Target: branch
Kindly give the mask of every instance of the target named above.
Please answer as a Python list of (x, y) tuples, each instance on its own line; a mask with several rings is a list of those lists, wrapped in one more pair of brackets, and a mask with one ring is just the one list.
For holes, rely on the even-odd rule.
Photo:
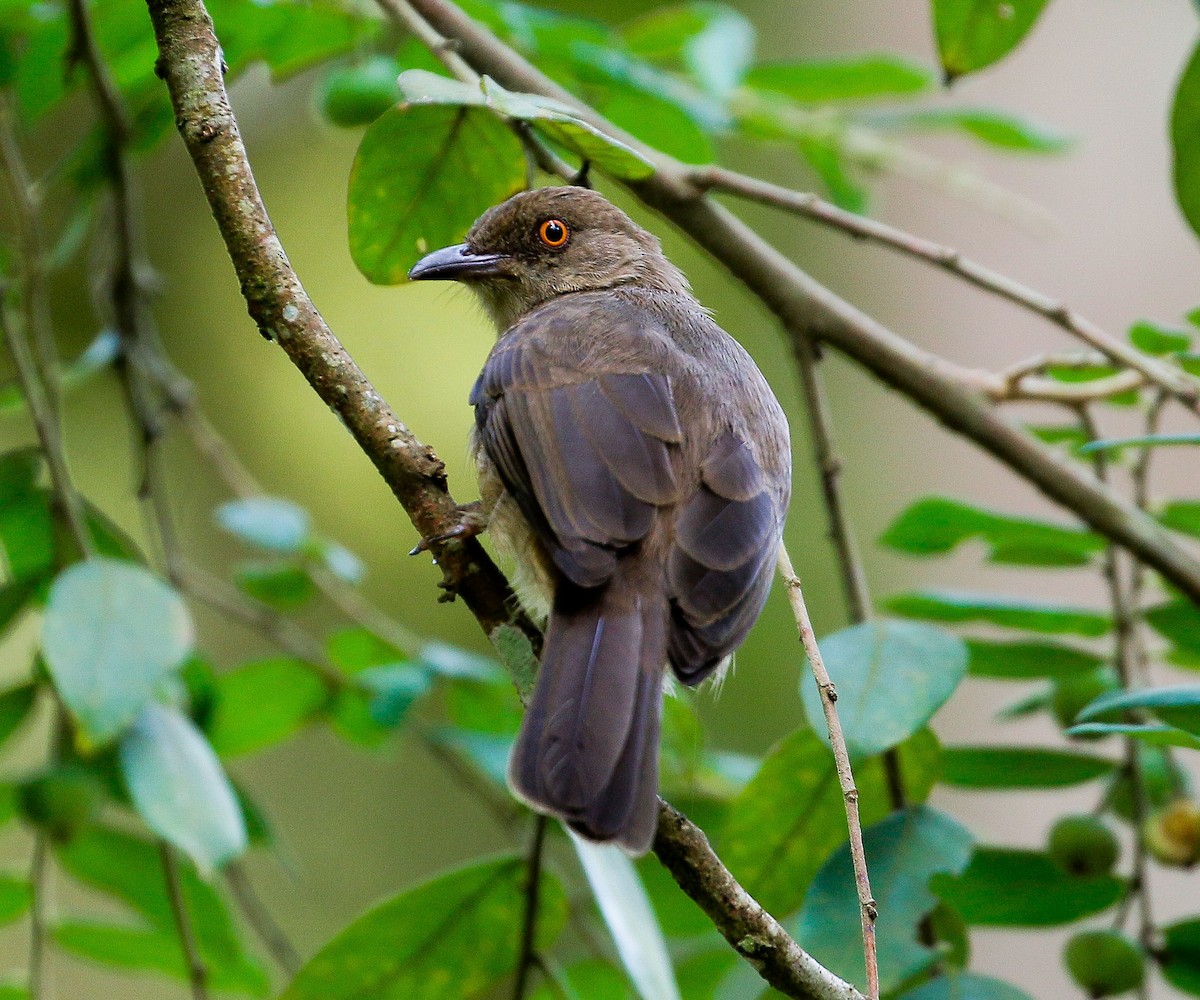
[(161, 839), (158, 846), (172, 914), (180, 941), (193, 1000), (208, 1000), (208, 968), (200, 953), (184, 896), (178, 863), (172, 847)]
[(704, 197), (690, 180), (690, 169), (616, 128), (543, 74), (447, 0), (409, 0), (443, 37), (458, 41), (460, 54), (479, 72), (490, 75), (508, 89), (536, 93), (569, 103), (583, 119), (639, 151), (657, 167), (654, 176), (627, 185), (636, 196), (688, 233), (776, 314), (792, 337), (809, 336), (832, 345), (921, 406), (953, 430), (976, 442), (1057, 502), (1076, 513), (1093, 528), (1138, 555), (1200, 605), (1200, 563), (1172, 541), (1172, 537), (1151, 518), (1024, 431), (996, 414), (976, 389), (958, 377), (959, 369), (911, 344), (815, 281), (728, 210)]
[(299, 971), (302, 961), (294, 946), (257, 894), (242, 861), (238, 859), (227, 863), (223, 872), (225, 881), (240, 910), (280, 969), (290, 978)]
[(527, 862), (523, 923), (517, 970), (513, 992), (513, 1000), (524, 1000), (530, 969), (538, 962), (535, 949), (540, 896), (540, 885), (545, 835), (548, 824), (547, 817), (539, 814), (534, 817), (534, 831)]
[[(223, 83), (219, 46), (202, 0), (147, 0), (159, 52), (157, 70), (167, 84), (179, 130), (196, 169), (240, 281), (250, 314), (263, 332), (276, 340), (322, 398), (336, 411), (396, 495), (423, 536), (433, 536), (458, 523), (458, 510), (447, 491), (441, 462), (397, 418), (346, 353), (316, 309), (287, 260), (258, 192)], [(698, 902), (738, 952), (750, 959), (766, 980), (792, 997), (819, 1000), (864, 1000), (858, 991), (829, 972), (803, 951), (736, 881), (709, 847), (703, 832), (670, 806), (661, 802), (655, 852), (687, 893)], [(512, 597), (507, 581), (475, 541), (442, 547), (437, 554), (446, 574), (491, 639), (511, 638), (515, 627), (536, 653), (540, 649), (541, 635), (527, 618), (510, 610)]]
[(798, 633), (819, 692), (846, 812), (850, 851), (860, 908), (860, 917), (869, 1000), (879, 1000), (879, 980), (875, 925), (878, 915), (878, 908), (870, 887), (859, 812), (859, 794), (854, 781), (847, 745), (836, 707), (837, 692), (824, 664), (805, 602), (800, 581), (795, 572), (785, 547), (781, 545), (778, 557), (778, 569), (784, 581), (797, 626)]

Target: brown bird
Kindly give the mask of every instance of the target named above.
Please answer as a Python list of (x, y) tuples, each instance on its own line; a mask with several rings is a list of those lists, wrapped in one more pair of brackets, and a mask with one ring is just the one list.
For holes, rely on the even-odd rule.
[(462, 243), (429, 254), (412, 268), (409, 278), (462, 280), (477, 293), (501, 333), (470, 396), (476, 414), (471, 450), (479, 471), (482, 519), (459, 530), (487, 529), (517, 564), (516, 588), (529, 608), (547, 621), (541, 669), (508, 767), (514, 793), (537, 811), (559, 817), (589, 839), (615, 842), (634, 855), (647, 851), (655, 834), (661, 697), (666, 666), (686, 685), (695, 685), (726, 665), (760, 613), (770, 586), (790, 492), (790, 447), (787, 420), (762, 374), (742, 347), (713, 321), (654, 237), (599, 194), (579, 187), (553, 187), (520, 194), (483, 214)]

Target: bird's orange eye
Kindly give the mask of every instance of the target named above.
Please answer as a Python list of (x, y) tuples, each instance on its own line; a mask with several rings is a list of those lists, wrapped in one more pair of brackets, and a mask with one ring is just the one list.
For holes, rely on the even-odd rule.
[(539, 238), (545, 246), (556, 249), (565, 245), (569, 238), (570, 233), (568, 227), (561, 219), (550, 219), (541, 223), (538, 232)]

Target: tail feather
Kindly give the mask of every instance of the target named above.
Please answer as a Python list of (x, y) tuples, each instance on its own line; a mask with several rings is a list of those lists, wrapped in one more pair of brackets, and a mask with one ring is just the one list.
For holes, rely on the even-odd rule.
[(666, 661), (667, 610), (660, 583), (643, 577), (636, 556), (621, 558), (612, 581), (603, 588), (584, 589), (561, 583), (550, 618), (540, 673), (510, 761), (509, 780), (514, 792), (534, 808), (559, 817), (591, 840), (614, 841), (633, 853), (648, 850), (655, 826), (662, 674)]

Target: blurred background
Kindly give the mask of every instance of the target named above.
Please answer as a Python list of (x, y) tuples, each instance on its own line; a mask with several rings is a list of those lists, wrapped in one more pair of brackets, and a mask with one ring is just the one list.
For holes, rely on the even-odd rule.
[[(915, 145), (1041, 206), (1037, 214), (990, 211), (939, 186), (897, 179), (881, 183), (872, 207), (885, 220), (945, 243), (1068, 303), (1116, 334), (1142, 316), (1171, 325), (1200, 302), (1200, 252), (1171, 199), (1167, 117), (1173, 85), (1197, 35), (1196, 8), (1185, 0), (1055, 0), (1021, 49), (997, 66), (956, 84), (953, 100), (1004, 107), (1074, 136), (1074, 147), (1055, 157), (1005, 156), (958, 140), (927, 139)], [(174, 137), (141, 171), (149, 256), (159, 275), (162, 337), (214, 423), (272, 494), (296, 499), (311, 510), (317, 529), (358, 553), (369, 566), (365, 590), (375, 602), (421, 633), (485, 651), (485, 642), (463, 606), (435, 603), (438, 572), (427, 557), (408, 558), (416, 533), (370, 464), (277, 348), (261, 339), (246, 315), (233, 274), (182, 146)], [(373, 287), (355, 270), (346, 248), (345, 185), (360, 133), (329, 127), (313, 112), (312, 76), (273, 87), (256, 69), (232, 93), (260, 187), (290, 259), (331, 326), (397, 413), (446, 461), (452, 492), (462, 502), (477, 495), (465, 461), (468, 392), (494, 336), (477, 305), (459, 287)], [(448, 793), (448, 779), (414, 739), (398, 738), (376, 751), (356, 750), (318, 726), (284, 747), (234, 762), (232, 773), (265, 806), (283, 846), (284, 865), (258, 857), (249, 865), (265, 899), (306, 955), (372, 901), (463, 860), (522, 847), (466, 796)], [(1086, 570), (1030, 573), (985, 565), (977, 548), (921, 563), (883, 551), (873, 543), (895, 514), (918, 496), (940, 492), (1010, 511), (1061, 517), (1034, 489), (836, 356), (825, 367), (849, 506), (875, 597), (922, 585), (1056, 598), (1066, 603), (1100, 603), (1099, 576)], [(904, 336), (961, 364), (995, 370), (1040, 352), (1073, 346), (1057, 329), (938, 272), (765, 210), (737, 205), (746, 218), (815, 276)], [(793, 418), (796, 476), (787, 540), (820, 635), (846, 624), (789, 352), (770, 315), (678, 234), (605, 189), (659, 235), (721, 324), (751, 351)], [(936, 64), (926, 5), (808, 0), (802, 3), (735, 1), (758, 28), (764, 58), (888, 51)], [(802, 665), (791, 617), (777, 591), (719, 695), (700, 695), (716, 746), (758, 754), (800, 722), (797, 674)], [(73, 465), (84, 489), (136, 538), (146, 537), (133, 495), (135, 478), (119, 387), (107, 377), (71, 398), (66, 418)], [(1055, 792), (1042, 813), (1035, 792), (1016, 798), (938, 790), (934, 802), (966, 824), (982, 842), (1040, 846), (1052, 815), (1091, 807), (1092, 792)], [(212, 508), (228, 497), (182, 441), (171, 444), (179, 530), (195, 560), (222, 570), (244, 553), (212, 524)], [(1021, 685), (968, 680), (933, 723), (943, 742), (1054, 741), (1050, 723), (993, 724), (994, 711), (1022, 695)], [(975, 967), (1002, 975), (1042, 999), (1069, 994), (1055, 935), (976, 931)], [(162, 980), (113, 980), (59, 958), (59, 996), (76, 1000), (184, 996)], [(1155, 494), (1200, 498), (1200, 465), (1193, 450), (1167, 450), (1158, 460), (1153, 485)], [(97, 330), (84, 287), (56, 288), (55, 314), (73, 355)], [(794, 159), (730, 146), (722, 161), (794, 187), (812, 186)], [(199, 610), (202, 645), (219, 666), (261, 643)], [(1200, 889), (1196, 875), (1176, 873), (1153, 888), (1160, 919), (1180, 913)], [(593, 5), (578, 0), (558, 8), (620, 21), (643, 10), (632, 0)], [(4, 448), (26, 438), (18, 419), (0, 422)], [(20, 933), (10, 930), (3, 940), (20, 956)]]

